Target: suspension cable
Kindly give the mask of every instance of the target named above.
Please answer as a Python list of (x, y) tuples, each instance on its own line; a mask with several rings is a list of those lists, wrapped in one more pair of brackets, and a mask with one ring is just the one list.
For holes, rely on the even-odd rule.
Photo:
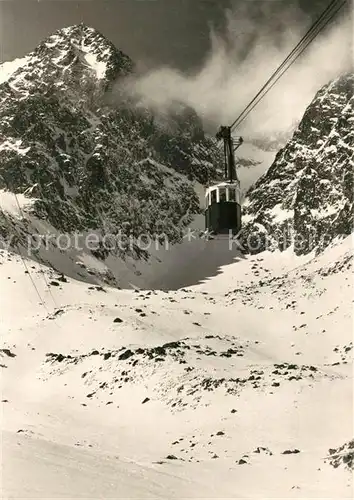
[[(16, 241), (16, 248), (20, 257), (26, 273), (29, 277), (41, 304), (42, 304), (48, 314), (50, 313), (45, 302), (41, 295), (37, 286), (30, 272), (24, 257), (21, 252), (20, 245)], [(16, 202), (19, 211), (22, 218), (25, 219), (23, 211), (18, 199), (17, 194), (13, 192)], [(2, 180), (3, 179), (7, 188), (10, 193), (12, 192), (5, 176), (2, 176)], [(54, 298), (50, 289), (49, 284), (46, 280), (45, 276), (43, 274), (46, 284), (52, 297), (53, 301), (56, 307)], [(5, 211), (1, 207), (1, 199), (0, 201), (0, 208), (5, 215)], [(19, 234), (17, 230), (16, 232), (19, 237)], [(42, 273), (42, 269), (40, 269)]]

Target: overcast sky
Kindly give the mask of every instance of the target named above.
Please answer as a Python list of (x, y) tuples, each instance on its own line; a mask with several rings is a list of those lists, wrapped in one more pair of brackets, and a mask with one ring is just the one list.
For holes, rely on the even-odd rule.
[(22, 56), (36, 47), (40, 41), (57, 29), (83, 22), (98, 29), (118, 47), (125, 52), (136, 62), (149, 66), (165, 64), (184, 70), (199, 68), (203, 64), (210, 48), (210, 24), (222, 31), (225, 21), (225, 10), (233, 3), (243, 4), (252, 2), (257, 12), (257, 5), (272, 2), (273, 17), (284, 13), (284, 6), (299, 5), (309, 16), (309, 21), (324, 9), (330, 0), (109, 0), (15, 0), (0, 0), (0, 20), (1, 24), (0, 41), (0, 61), (10, 60)]

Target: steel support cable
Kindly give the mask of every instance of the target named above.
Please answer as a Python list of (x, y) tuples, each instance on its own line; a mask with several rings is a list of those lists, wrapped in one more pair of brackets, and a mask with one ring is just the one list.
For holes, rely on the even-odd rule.
[[(345, 4), (347, 0), (333, 0), (329, 5), (300, 41), (283, 62), (266, 82), (261, 89), (240, 114), (231, 125), (231, 129), (236, 128), (245, 118), (254, 107), (254, 103), (258, 104), (263, 97), (264, 97), (280, 78), (297, 60), (304, 51), (317, 36), (328, 24)], [(267, 90), (267, 86), (271, 83), (271, 85)], [(275, 77), (277, 77), (275, 81), (272, 83)]]

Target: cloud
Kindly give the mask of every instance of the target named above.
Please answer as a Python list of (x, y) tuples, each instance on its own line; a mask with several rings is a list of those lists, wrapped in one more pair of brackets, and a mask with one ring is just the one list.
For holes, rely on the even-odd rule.
[[(177, 101), (192, 106), (202, 118), (207, 129), (214, 131), (221, 124), (231, 124), (297, 43), (314, 21), (297, 6), (289, 6), (287, 2), (246, 2), (225, 11), (225, 30), (221, 33), (210, 27), (211, 50), (202, 68), (193, 74), (186, 75), (174, 68), (164, 67), (155, 69), (125, 82), (125, 90), (134, 95), (138, 102), (159, 112), (167, 112)], [(277, 134), (289, 130), (301, 117), (317, 91), (326, 83), (351, 68), (352, 60), (351, 46), (352, 36), (352, 26), (350, 17), (341, 15), (323, 31), (255, 109), (237, 132), (252, 137)]]

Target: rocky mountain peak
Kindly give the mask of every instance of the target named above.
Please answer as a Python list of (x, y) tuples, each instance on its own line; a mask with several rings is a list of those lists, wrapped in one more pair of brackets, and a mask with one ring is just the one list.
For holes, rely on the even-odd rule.
[(35, 51), (35, 55), (48, 56), (58, 65), (62, 65), (66, 62), (80, 61), (82, 65), (93, 71), (98, 79), (104, 79), (111, 80), (119, 76), (124, 76), (133, 70), (134, 65), (131, 59), (121, 51), (115, 47), (112, 43), (97, 30), (82, 23), (80, 24), (61, 29), (51, 35), (39, 45)]

